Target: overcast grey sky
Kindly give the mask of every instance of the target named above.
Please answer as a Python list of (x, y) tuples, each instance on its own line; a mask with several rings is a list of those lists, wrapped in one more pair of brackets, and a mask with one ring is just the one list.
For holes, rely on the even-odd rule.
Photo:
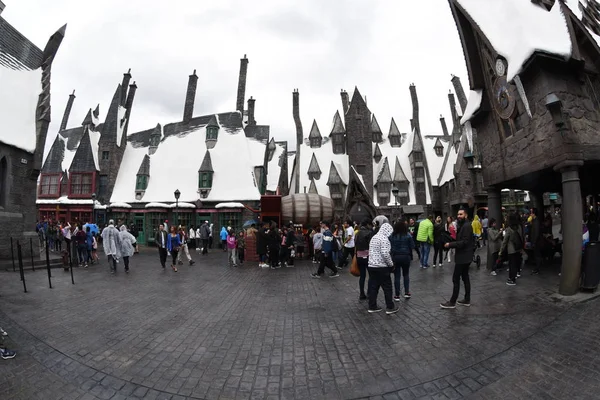
[(234, 111), (240, 59), (246, 53), (250, 61), (246, 95), (256, 98), (256, 120), (261, 124), (270, 124), (272, 135), (278, 140), (288, 140), (293, 148), (295, 130), (292, 115), (292, 89), (300, 90), (300, 112), (306, 136), (315, 118), (323, 134), (328, 134), (335, 111), (341, 108), (340, 89), (346, 89), (351, 95), (356, 85), (385, 132), (389, 129), (390, 119), (394, 117), (401, 131), (408, 132), (411, 107), (408, 85), (415, 82), (419, 96), (423, 133), (440, 133), (439, 115), (443, 114), (451, 126), (447, 94), (451, 86), (451, 74), (459, 75), (468, 91), (465, 62), (457, 31), (446, 0), (265, 0), (255, 1), (233, 0), (127, 0), (51, 0), (4, 0), (6, 7), (3, 17), (42, 48), (51, 34), (64, 24), (68, 24), (66, 37), (54, 63), (52, 81), (52, 124), (49, 141), (54, 139), (69, 94), (75, 88), (77, 97), (71, 114), (70, 127), (80, 124), (89, 108), (100, 103), (102, 121), (116, 87), (129, 67), (138, 86), (130, 123), (130, 132), (154, 127), (158, 123), (181, 121), (188, 77), (195, 68), (199, 77), (194, 115)]

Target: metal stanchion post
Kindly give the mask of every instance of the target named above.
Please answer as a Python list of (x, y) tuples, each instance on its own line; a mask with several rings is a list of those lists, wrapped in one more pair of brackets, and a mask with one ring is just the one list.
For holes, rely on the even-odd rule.
[(48, 276), (49, 288), (52, 289), (51, 276), (50, 264), (49, 255), (48, 243), (48, 239), (46, 237), (46, 246), (45, 250), (46, 256), (46, 264), (47, 272)]
[(17, 241), (18, 260), (20, 273), (21, 277), (21, 280), (23, 283), (24, 292), (27, 293), (24, 270), (23, 268), (22, 251), (19, 241)]
[[(32, 270), (35, 271), (34, 261), (33, 252), (32, 238), (30, 236), (30, 244), (31, 260)], [(47, 242), (46, 245), (47, 247)]]
[(13, 268), (13, 272), (17, 271), (16, 270), (15, 264), (14, 249), (13, 239), (11, 236), (10, 240), (11, 244), (11, 255)]

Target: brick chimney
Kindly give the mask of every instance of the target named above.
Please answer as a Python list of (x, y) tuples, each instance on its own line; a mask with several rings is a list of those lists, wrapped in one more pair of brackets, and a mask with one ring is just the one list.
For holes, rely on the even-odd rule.
[(121, 87), (122, 87), (120, 105), (124, 107), (125, 107), (127, 98), (126, 99), (127, 93), (127, 88), (129, 84), (131, 77), (131, 69), (128, 69), (128, 72), (124, 74)]
[(447, 136), (448, 138), (449, 134), (445, 120), (445, 119), (441, 114), (440, 117), (440, 121), (442, 128), (443, 133), (446, 138)]
[(413, 82), (409, 87), (411, 98), (413, 113), (411, 121), (411, 125), (420, 135), (420, 129), (419, 110), (418, 95), (417, 97), (416, 87)]
[(240, 112), (243, 116), (245, 97), (246, 83), (248, 63), (249, 61), (244, 54), (244, 58), (240, 59), (240, 69), (238, 85), (238, 89), (236, 106), (236, 110)]
[(341, 93), (341, 97), (343, 106), (343, 111), (344, 115), (345, 115), (349, 107), (349, 97), (348, 93), (344, 90), (342, 88), (340, 95)]
[(66, 129), (70, 115), (71, 110), (75, 99), (76, 98), (75, 93), (75, 89), (72, 94), (69, 95), (69, 97), (64, 113), (60, 126), (59, 131), (62, 131)]
[(248, 125), (251, 126), (256, 125), (255, 114), (255, 100), (251, 95), (251, 98), (247, 100), (248, 106), (247, 112), (248, 118)]
[(183, 121), (185, 123), (189, 123), (192, 118), (196, 93), (197, 83), (198, 78), (196, 74), (196, 70), (194, 70), (192, 75), (189, 76), (189, 78), (184, 108)]

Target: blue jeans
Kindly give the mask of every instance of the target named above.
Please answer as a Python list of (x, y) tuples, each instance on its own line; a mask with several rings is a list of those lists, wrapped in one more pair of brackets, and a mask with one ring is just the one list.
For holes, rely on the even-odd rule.
[(429, 243), (425, 242), (420, 242), (421, 252), (421, 265), (425, 268), (428, 264), (431, 246)]
[(368, 262), (368, 258), (357, 257), (357, 263), (360, 271), (359, 284), (360, 295), (362, 296), (365, 295), (365, 281), (367, 273)]
[(396, 296), (401, 296), (400, 283), (400, 276), (403, 276), (404, 289), (404, 293), (410, 293), (409, 286), (409, 271), (411, 259), (409, 255), (399, 255), (393, 257), (394, 267), (394, 280), (395, 292)]

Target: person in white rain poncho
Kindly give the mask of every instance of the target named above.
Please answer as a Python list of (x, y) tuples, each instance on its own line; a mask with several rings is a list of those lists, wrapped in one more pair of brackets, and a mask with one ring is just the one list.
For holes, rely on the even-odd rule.
[(120, 251), (123, 258), (125, 270), (127, 274), (129, 271), (129, 258), (135, 253), (136, 238), (128, 231), (126, 225), (121, 225), (119, 234), (120, 242)]
[(118, 260), (121, 256), (121, 248), (119, 231), (115, 228), (114, 224), (114, 220), (110, 220), (108, 226), (103, 229), (102, 234), (103, 243), (104, 251), (108, 258), (112, 274), (116, 273), (116, 265), (118, 262)]

